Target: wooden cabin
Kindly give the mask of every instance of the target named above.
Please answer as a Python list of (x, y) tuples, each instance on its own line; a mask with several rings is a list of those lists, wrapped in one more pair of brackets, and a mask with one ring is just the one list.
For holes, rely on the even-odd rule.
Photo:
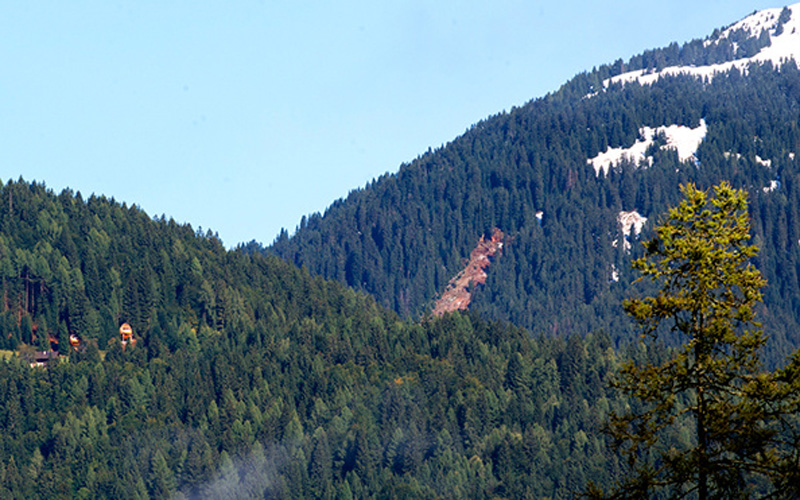
[(57, 359), (59, 355), (57, 351), (52, 350), (48, 351), (35, 351), (32, 360), (30, 364), (31, 367), (45, 367), (50, 360)]
[(119, 330), (121, 337), (121, 342), (124, 349), (128, 344), (135, 345), (136, 341), (132, 334), (132, 329), (130, 325), (126, 322), (121, 325)]

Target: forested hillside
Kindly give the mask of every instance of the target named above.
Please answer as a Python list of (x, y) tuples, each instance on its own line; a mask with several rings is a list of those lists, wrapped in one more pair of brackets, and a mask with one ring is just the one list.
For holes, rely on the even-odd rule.
[[(290, 266), (276, 258), (225, 250), (212, 234), (196, 234), (191, 227), (148, 217), (142, 210), (93, 196), (87, 200), (69, 190), (56, 195), (40, 184), (19, 180), (0, 187), (1, 260), (3, 295), (0, 335), (5, 349), (20, 349), (0, 365), (0, 495), (4, 498), (221, 498), (505, 497), (568, 498), (591, 478), (607, 484), (618, 470), (597, 429), (608, 410), (624, 404), (605, 385), (620, 359), (605, 335), (559, 338), (531, 337), (527, 331), (457, 314), (416, 324), (403, 321), (368, 297)], [(61, 355), (43, 367), (30, 367), (24, 344), (46, 349), (53, 335)], [(131, 324), (137, 342), (123, 348), (118, 332), (121, 321)], [(82, 339), (77, 351), (70, 346), (69, 334)]]
[[(620, 320), (619, 300), (632, 293), (629, 261), (639, 250), (635, 233), (625, 235), (618, 219), (621, 212), (635, 212), (651, 220), (643, 229), (647, 233), (656, 216), (678, 200), (680, 184), (691, 180), (704, 188), (725, 180), (749, 190), (754, 232), (761, 251), (758, 263), (770, 284), (761, 316), (778, 352), (769, 359), (783, 359), (790, 346), (800, 344), (798, 267), (800, 263), (800, 176), (795, 155), (800, 147), (800, 74), (794, 59), (775, 65), (755, 59), (749, 66), (702, 78), (690, 74), (654, 73), (665, 67), (743, 61), (789, 36), (791, 11), (779, 9), (765, 17), (763, 30), (733, 26), (706, 39), (652, 51), (575, 77), (557, 92), (478, 123), (460, 137), (339, 200), (324, 213), (304, 218), (294, 235), (284, 232), (266, 251), (375, 296), (379, 302), (406, 317), (420, 318), (461, 268), (482, 235), (489, 235), (497, 227), (508, 236), (503, 251), (489, 270), (485, 286), (477, 287), (470, 308), (486, 317), (507, 320), (538, 333), (565, 335), (605, 330), (616, 344), (632, 337), (630, 326)], [(642, 157), (631, 154), (600, 168), (589, 161), (614, 148), (632, 148), (638, 143), (650, 144)], [(699, 133), (702, 140), (686, 157), (671, 144), (673, 134)], [(613, 83), (608, 78), (635, 70), (660, 77), (648, 84), (632, 81)], [(657, 130), (653, 137), (644, 137), (648, 130)]]
[[(703, 189), (724, 179), (748, 190), (754, 242), (762, 249), (754, 262), (767, 280), (764, 308), (756, 312), (770, 338), (766, 364), (777, 364), (800, 343), (800, 169), (794, 156), (800, 151), (800, 74), (795, 61), (740, 63), (777, 48), (798, 30), (791, 9), (777, 9), (698, 41), (657, 50), (576, 76), (558, 92), (478, 123), (448, 145), (424, 155), (304, 220), (291, 238), (285, 230), (269, 249), (255, 244), (227, 251), (216, 236), (101, 196), (84, 197), (69, 189), (56, 195), (43, 184), (19, 179), (0, 186), (0, 498), (573, 498), (591, 479), (602, 488), (619, 480), (624, 468), (599, 429), (610, 412), (640, 411), (640, 403), (615, 393), (608, 384), (624, 361), (659, 363), (672, 355), (665, 346), (630, 343), (634, 329), (619, 307), (623, 298), (648, 292), (649, 283), (630, 284), (636, 277), (629, 266), (659, 215), (680, 199), (679, 184), (692, 180)], [(426, 314), (482, 237), (495, 234), (499, 245), (483, 286), (473, 286), (469, 313)], [(692, 421), (678, 422), (649, 454), (692, 441)], [(713, 76), (669, 73), (670, 67), (739, 64)], [(136, 342), (121, 343), (120, 325), (128, 322)], [(31, 363), (42, 350), (57, 351), (42, 367)]]

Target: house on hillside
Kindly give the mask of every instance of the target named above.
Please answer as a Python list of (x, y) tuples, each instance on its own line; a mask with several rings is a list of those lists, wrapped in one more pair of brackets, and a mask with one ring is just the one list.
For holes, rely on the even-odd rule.
[(57, 359), (59, 355), (57, 351), (51, 350), (47, 351), (35, 351), (29, 366), (33, 367), (45, 367), (50, 360)]

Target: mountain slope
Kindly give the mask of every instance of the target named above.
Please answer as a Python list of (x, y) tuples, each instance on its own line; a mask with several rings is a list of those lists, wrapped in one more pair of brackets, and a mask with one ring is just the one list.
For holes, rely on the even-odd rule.
[[(757, 263), (771, 281), (762, 317), (778, 351), (796, 342), (800, 251), (800, 176), (794, 159), (799, 146), (800, 82), (796, 64), (752, 66), (701, 81), (691, 75), (666, 75), (649, 85), (616, 83), (588, 98), (608, 78), (636, 69), (719, 63), (756, 54), (773, 38), (734, 30), (712, 47), (700, 41), (656, 51), (576, 77), (555, 94), (484, 121), (442, 149), (431, 152), (307, 220), (292, 239), (285, 233), (270, 250), (320, 273), (373, 292), (380, 301), (409, 316), (428, 310), (483, 236), (504, 232), (502, 253), (486, 269), (486, 284), (472, 289), (470, 307), (486, 316), (505, 317), (554, 335), (537, 335), (510, 325), (456, 313), (415, 323), (404, 321), (371, 298), (269, 256), (225, 250), (215, 237), (104, 198), (65, 191), (56, 195), (40, 184), (17, 181), (0, 185), (0, 347), (10, 355), (0, 365), (0, 498), (264, 498), (437, 497), (459, 498), (572, 498), (590, 478), (607, 486), (621, 470), (598, 427), (609, 411), (626, 407), (606, 383), (624, 358), (657, 359), (664, 353), (612, 347), (631, 333), (617, 306), (633, 278), (628, 263), (659, 213), (678, 199), (677, 183), (692, 179), (704, 186), (723, 178), (750, 189), (755, 238), (764, 249)], [(30, 367), (30, 351), (56, 345), (62, 355), (42, 368)], [(121, 345), (120, 322), (131, 324), (136, 344)], [(619, 157), (598, 170), (593, 159)]]
[[(577, 76), (555, 93), (479, 123), (447, 145), (424, 155), (333, 204), (325, 213), (305, 218), (291, 239), (285, 232), (266, 250), (319, 274), (373, 294), (381, 303), (408, 317), (425, 313), (459, 270), (481, 237), (498, 228), (510, 237), (503, 252), (471, 299), (471, 309), (542, 333), (565, 334), (605, 330), (618, 342), (631, 337), (632, 329), (619, 308), (620, 299), (634, 292), (629, 262), (640, 246), (613, 243), (636, 240), (637, 235), (623, 235), (619, 214), (633, 211), (650, 220), (678, 200), (678, 185), (689, 180), (705, 187), (724, 179), (750, 191), (755, 238), (763, 249), (758, 262), (770, 283), (761, 317), (774, 340), (775, 359), (781, 359), (791, 345), (799, 345), (800, 288), (797, 281), (800, 221), (796, 216), (800, 197), (795, 156), (800, 146), (800, 78), (795, 58), (774, 66), (772, 54), (800, 45), (800, 5), (758, 13), (707, 38), (654, 51)], [(599, 172), (592, 160), (615, 149), (623, 153)], [(730, 68), (710, 78), (697, 77), (700, 65), (709, 68), (730, 62)], [(642, 73), (661, 75), (643, 85), (633, 78), (615, 82), (613, 78)]]
[[(564, 339), (533, 338), (524, 330), (457, 314), (418, 323), (405, 322), (367, 296), (309, 274), (276, 258), (225, 250), (213, 234), (205, 234), (101, 197), (84, 198), (68, 189), (56, 196), (42, 184), (17, 181), (0, 185), (0, 346), (5, 352), (0, 367), (0, 498), (330, 498), (407, 496), (413, 498), (570, 497), (591, 477), (608, 485), (619, 469), (616, 458), (606, 456), (604, 438), (596, 429), (609, 409), (623, 407), (604, 382), (620, 363), (606, 336)], [(30, 366), (32, 351), (56, 346), (61, 355), (40, 368)], [(120, 343), (120, 322), (130, 323), (136, 343)], [(70, 335), (81, 339), (77, 349), (70, 344)]]
[[(778, 66), (789, 60), (800, 61), (800, 16), (792, 16), (796, 6), (780, 9), (767, 9), (755, 13), (727, 28), (703, 42), (704, 48), (713, 50), (725, 45), (734, 55), (732, 59), (710, 64), (697, 64), (669, 66), (664, 68), (649, 68), (626, 72), (603, 81), (603, 89), (614, 83), (626, 83), (634, 81), (644, 85), (650, 84), (666, 76), (684, 74), (706, 79), (713, 79), (715, 75), (734, 69), (746, 72), (748, 65), (768, 63)], [(748, 49), (742, 48), (752, 44), (753, 48)]]

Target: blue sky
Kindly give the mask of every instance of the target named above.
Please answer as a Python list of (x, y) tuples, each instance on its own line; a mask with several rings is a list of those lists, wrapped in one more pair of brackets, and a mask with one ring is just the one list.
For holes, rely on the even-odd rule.
[(323, 210), (335, 199), (414, 158), (455, 138), (477, 121), (550, 92), (581, 71), (673, 42), (700, 38), (759, 9), (783, 6), (774, 2), (722, 0), (492, 1), (254, 1), (214, 2), (154, 1), (50, 1), (0, 1), (0, 178), (43, 181), (58, 193), (67, 186), (87, 196), (94, 192), (140, 206), (151, 216), (160, 214), (217, 232), (228, 247), (254, 239), (269, 245), (283, 226), (292, 232), (303, 215)]

